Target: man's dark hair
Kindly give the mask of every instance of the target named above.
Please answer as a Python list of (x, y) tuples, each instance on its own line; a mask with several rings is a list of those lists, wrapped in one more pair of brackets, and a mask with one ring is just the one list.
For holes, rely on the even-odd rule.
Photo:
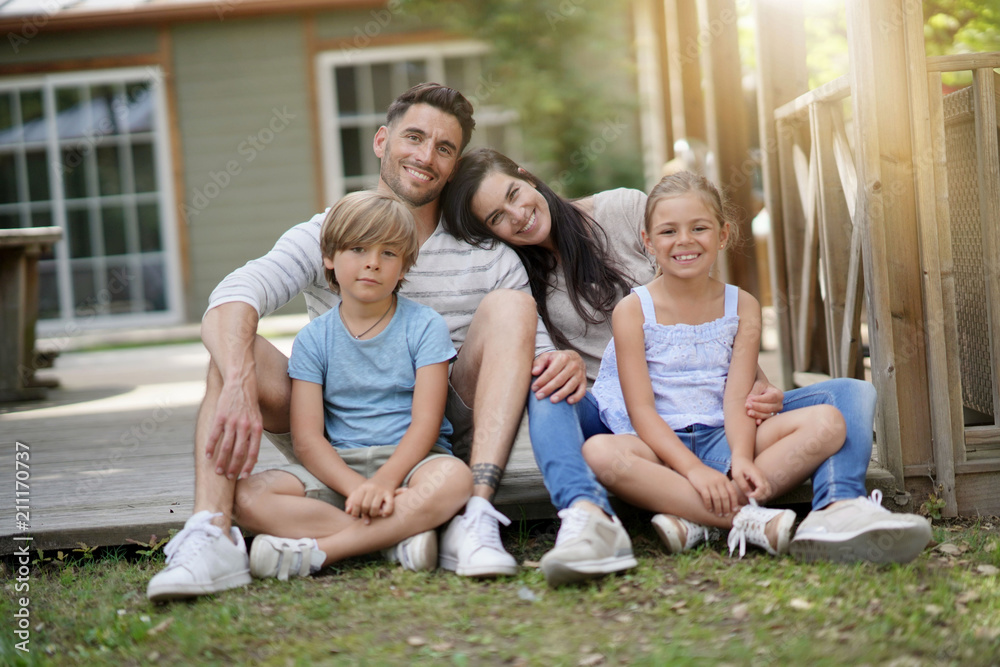
[(386, 126), (390, 125), (405, 114), (410, 107), (416, 104), (427, 104), (455, 117), (459, 123), (462, 130), (462, 144), (460, 148), (460, 153), (465, 149), (471, 139), (475, 124), (473, 117), (473, 106), (460, 92), (452, 88), (431, 82), (426, 82), (415, 85), (395, 99), (388, 109), (386, 119)]

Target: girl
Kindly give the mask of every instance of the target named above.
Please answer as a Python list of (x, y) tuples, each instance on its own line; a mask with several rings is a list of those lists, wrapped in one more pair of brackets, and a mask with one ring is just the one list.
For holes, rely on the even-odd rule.
[(648, 196), (642, 240), (658, 266), (657, 276), (645, 286), (637, 287), (615, 307), (612, 318), (613, 340), (607, 347), (594, 388), (602, 419), (614, 434), (593, 436), (584, 445), (583, 454), (603, 484), (624, 500), (655, 512), (654, 526), (670, 553), (689, 549), (709, 537), (708, 527), (730, 528), (729, 549), (744, 555), (747, 540), (774, 555), (787, 552), (795, 517), (793, 511), (768, 509), (758, 505), (797, 486), (843, 446), (846, 425), (838, 409), (822, 404), (779, 414), (758, 426), (744, 407), (755, 376), (761, 328), (760, 306), (750, 294), (710, 277), (716, 258), (734, 235), (720, 194), (708, 180), (687, 172), (664, 178)]

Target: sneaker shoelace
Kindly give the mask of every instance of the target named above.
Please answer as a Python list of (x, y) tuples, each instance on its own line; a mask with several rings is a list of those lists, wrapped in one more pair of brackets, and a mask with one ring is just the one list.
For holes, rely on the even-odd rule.
[(561, 525), (556, 538), (555, 546), (559, 546), (578, 537), (586, 527), (589, 521), (589, 511), (582, 509), (573, 507), (561, 510), (557, 514), (561, 521)]
[(211, 519), (222, 514), (218, 513), (208, 516), (204, 521), (185, 526), (164, 548), (167, 563), (172, 565), (181, 566), (198, 555), (203, 548), (213, 540), (222, 535), (222, 529), (211, 523)]
[(739, 558), (745, 557), (747, 541), (757, 544), (768, 544), (765, 532), (765, 526), (779, 511), (759, 506), (755, 500), (751, 498), (750, 505), (744, 506), (734, 518), (732, 527), (729, 534), (728, 541), (729, 553), (731, 557), (738, 546)]
[(872, 511), (876, 511), (884, 513), (892, 513), (881, 505), (883, 497), (882, 492), (878, 489), (874, 489), (869, 497), (867, 498), (862, 497), (860, 500), (869, 506)]
[(467, 527), (468, 532), (478, 545), (499, 551), (504, 552), (499, 533), (499, 523), (509, 527), (511, 520), (491, 506), (470, 516), (466, 515)]

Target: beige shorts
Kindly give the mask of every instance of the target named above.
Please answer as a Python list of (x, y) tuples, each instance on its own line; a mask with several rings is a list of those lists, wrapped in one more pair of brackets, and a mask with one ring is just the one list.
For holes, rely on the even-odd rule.
[[(343, 460), (354, 471), (369, 479), (385, 464), (396, 449), (395, 445), (341, 449), (337, 450)], [(343, 495), (329, 487), (311, 473), (301, 463), (291, 463), (274, 469), (286, 472), (293, 475), (305, 486), (305, 496), (323, 501), (344, 510), (346, 499)], [(401, 486), (406, 487), (412, 476), (421, 466), (435, 459), (454, 459), (454, 457), (442, 447), (435, 445), (427, 456), (420, 461), (408, 472)]]
[[(463, 461), (468, 463), (471, 446), (472, 432), (473, 410), (467, 406), (450, 384), (445, 411), (445, 415), (453, 427), (453, 433), (450, 439), (454, 455)], [(264, 434), (268, 439), (291, 464), (300, 464), (294, 453), (290, 432), (277, 434), (264, 431)]]

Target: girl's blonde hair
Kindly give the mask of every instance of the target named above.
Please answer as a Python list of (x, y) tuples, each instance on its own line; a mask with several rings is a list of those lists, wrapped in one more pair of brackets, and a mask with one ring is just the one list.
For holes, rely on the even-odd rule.
[[(336, 252), (358, 246), (369, 246), (379, 244), (395, 247), (402, 260), (404, 274), (415, 262), (419, 251), (417, 231), (415, 221), (409, 209), (395, 196), (374, 191), (360, 191), (345, 195), (329, 210), (322, 224), (320, 240), (322, 257), (332, 259)], [(334, 292), (339, 293), (339, 284), (332, 269), (325, 269), (326, 278)], [(397, 292), (402, 284), (402, 278), (393, 290)]]
[(701, 199), (723, 230), (728, 224), (729, 232), (726, 247), (737, 244), (739, 240), (738, 212), (721, 193), (712, 182), (702, 176), (689, 171), (682, 171), (664, 177), (649, 193), (645, 210), (645, 230), (649, 234), (653, 211), (661, 201), (689, 194), (695, 194)]

